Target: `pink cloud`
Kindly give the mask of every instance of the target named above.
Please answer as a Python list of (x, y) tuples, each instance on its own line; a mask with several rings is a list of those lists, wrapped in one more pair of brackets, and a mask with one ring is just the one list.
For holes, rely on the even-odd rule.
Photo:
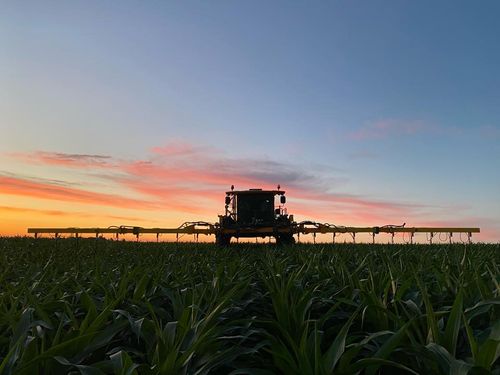
[[(37, 209), (20, 207), (8, 206), (0, 206), (0, 212), (7, 213), (15, 213), (27, 215), (39, 215), (56, 217), (73, 218), (92, 218), (96, 217), (96, 214), (91, 214), (83, 212), (73, 212), (58, 210), (53, 210)], [(113, 220), (117, 220), (131, 222), (137, 222), (145, 219), (131, 216), (123, 216), (104, 214), (106, 215), (99, 214), (100, 219), (104, 218), (108, 218)]]
[(150, 149), (152, 153), (164, 156), (168, 156), (175, 155), (175, 156), (182, 155), (192, 154), (196, 152), (195, 148), (191, 144), (184, 142), (173, 142), (167, 144), (163, 146), (157, 146)]
[(151, 153), (160, 156), (171, 156), (178, 157), (198, 155), (201, 156), (210, 154), (219, 153), (217, 149), (211, 147), (207, 147), (196, 145), (180, 140), (171, 141), (162, 146), (155, 146), (150, 149)]
[(151, 202), (128, 198), (116, 195), (94, 192), (82, 189), (58, 185), (47, 181), (5, 176), (0, 176), (0, 194), (23, 196), (37, 198), (99, 205), (139, 209), (151, 208), (155, 206)]
[[(223, 206), (224, 193), (232, 183), (239, 189), (258, 187), (274, 189), (278, 182), (287, 190), (289, 199), (288, 209), (297, 218), (329, 222), (339, 225), (378, 225), (407, 223), (413, 226), (429, 212), (437, 212), (438, 208), (407, 202), (385, 201), (368, 197), (331, 191), (335, 184), (321, 173), (293, 165), (265, 159), (232, 159), (213, 153), (202, 152), (201, 148), (187, 144), (174, 145), (170, 144), (159, 148), (153, 148), (150, 157), (143, 160), (117, 160), (107, 157), (102, 160), (100, 172), (96, 176), (116, 185), (119, 191), (128, 192), (116, 196), (44, 181), (34, 181), (26, 179), (0, 176), (0, 194), (11, 194), (41, 198), (136, 209), (169, 210), (216, 218)], [(34, 160), (43, 165), (70, 167), (87, 171), (89, 163), (101, 162), (100, 158), (95, 159), (95, 155), (69, 155), (58, 153), (37, 152), (30, 154), (17, 154), (19, 160)], [(389, 129), (393, 126), (379, 125), (378, 129)], [(477, 225), (472, 219), (467, 225)]]
[[(349, 214), (342, 214), (342, 218), (349, 218), (350, 223), (362, 221), (367, 222), (371, 219), (387, 220), (387, 215), (405, 217), (411, 212), (422, 207), (420, 205), (389, 202), (378, 200), (373, 200), (349, 194), (336, 194), (323, 190), (321, 181), (317, 181), (313, 178), (306, 177), (308, 173), (303, 173), (305, 180), (311, 182), (306, 185), (300, 180), (301, 171), (297, 177), (288, 175), (257, 173), (251, 170), (253, 162), (246, 163), (240, 160), (226, 161), (223, 168), (214, 168), (210, 165), (216, 161), (200, 161), (188, 167), (180, 168), (169, 165), (160, 165), (149, 162), (125, 166), (127, 173), (134, 176), (123, 183), (138, 192), (156, 196), (162, 199), (172, 199), (182, 200), (189, 195), (193, 200), (197, 197), (204, 197), (220, 203), (224, 192), (231, 183), (241, 188), (256, 187), (273, 188), (276, 181), (287, 180), (286, 189), (291, 197), (289, 207), (297, 215), (313, 219), (325, 218), (327, 220), (339, 220), (340, 213), (348, 210)], [(185, 187), (191, 185), (195, 188), (183, 189), (173, 188), (180, 180)], [(315, 203), (319, 207), (314, 211), (307, 207)], [(309, 204), (294, 204), (293, 201), (305, 201)], [(197, 186), (203, 186), (208, 188), (201, 190)], [(325, 212), (329, 212), (330, 216), (326, 218)], [(269, 184), (272, 177), (273, 185)], [(238, 174), (239, 167), (242, 171)], [(369, 212), (378, 212), (374, 214)]]
[[(333, 194), (322, 189), (323, 182), (308, 171), (303, 171), (292, 166), (269, 160), (235, 159), (224, 159), (197, 153), (196, 148), (183, 143), (178, 147), (169, 146), (157, 151), (155, 157), (147, 160), (119, 161), (107, 160), (107, 166), (112, 166), (113, 171), (121, 173), (105, 176), (119, 185), (148, 196), (156, 198), (161, 201), (201, 197), (220, 200), (225, 190), (232, 184), (242, 188), (256, 187), (273, 188), (277, 182), (287, 186), (290, 193), (297, 199), (327, 203), (343, 206), (365, 209), (379, 209), (398, 211), (412, 209), (411, 205), (373, 200), (347, 194)], [(87, 164), (79, 161), (89, 159), (81, 155), (77, 157), (58, 153), (51, 156), (45, 152), (38, 152), (33, 154), (21, 155), (21, 157), (29, 160), (38, 158), (38, 162), (54, 166), (54, 160), (65, 160), (64, 166), (71, 162), (73, 168), (86, 168)]]

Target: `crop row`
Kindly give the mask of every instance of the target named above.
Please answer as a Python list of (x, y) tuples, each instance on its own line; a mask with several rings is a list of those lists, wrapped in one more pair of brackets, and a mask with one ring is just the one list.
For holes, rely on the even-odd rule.
[(400, 374), (500, 374), (500, 249), (498, 245), (358, 245), (312, 246), (303, 245), (287, 248), (245, 244), (221, 250), (209, 244), (158, 244), (86, 239), (58, 239), (0, 238), (0, 374), (312, 374)]

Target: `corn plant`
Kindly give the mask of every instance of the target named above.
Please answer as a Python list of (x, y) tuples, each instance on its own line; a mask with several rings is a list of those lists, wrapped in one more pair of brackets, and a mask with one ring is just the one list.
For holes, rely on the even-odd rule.
[(276, 248), (271, 245), (242, 244), (223, 250), (210, 244), (142, 243), (97, 239), (37, 239), (17, 237), (0, 239), (0, 374), (310, 374), (500, 374), (500, 246), (487, 244), (419, 245), (298, 245), (287, 248)]

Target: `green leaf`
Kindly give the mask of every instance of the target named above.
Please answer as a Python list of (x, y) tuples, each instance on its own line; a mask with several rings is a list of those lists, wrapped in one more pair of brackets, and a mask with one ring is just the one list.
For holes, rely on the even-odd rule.
[(477, 349), (478, 345), (476, 340), (473, 334), (472, 328), (470, 326), (467, 319), (464, 314), (462, 312), (462, 316), (467, 337), (472, 356), (474, 363), (477, 359)]
[(474, 318), (489, 311), (492, 306), (496, 305), (500, 305), (500, 298), (496, 298), (494, 299), (481, 301), (472, 307), (466, 309), (464, 314), (468, 322), (469, 322)]
[(428, 328), (430, 330), (431, 338), (431, 342), (438, 343), (440, 342), (440, 336), (437, 322), (436, 313), (435, 313), (431, 303), (427, 292), (427, 288), (421, 283), (420, 279), (416, 278), (418, 284), (422, 294), (422, 298), (423, 298), (426, 311), (426, 316)]
[(348, 320), (343, 326), (340, 330), (335, 339), (323, 357), (323, 365), (325, 370), (329, 373), (333, 372), (336, 365), (338, 361), (344, 352), (347, 335), (350, 327), (353, 321), (359, 312), (359, 307), (351, 316)]
[(30, 307), (23, 310), (23, 311), (14, 331), (11, 339), (11, 343), (17, 343), (21, 339), (25, 337), (31, 328), (33, 319), (34, 309)]
[(145, 297), (145, 292), (150, 280), (150, 278), (148, 274), (144, 274), (137, 284), (134, 290), (133, 295), (133, 300), (137, 301)]
[(132, 375), (138, 374), (136, 370), (139, 366), (138, 364), (134, 364), (130, 357), (125, 351), (120, 351), (110, 356), (110, 359), (112, 363), (115, 374), (124, 375)]
[(456, 349), (458, 336), (461, 324), (461, 318), (463, 306), (463, 293), (461, 289), (456, 297), (449, 316), (446, 326), (443, 339), (443, 345), (448, 351), (452, 356), (455, 356)]
[(351, 362), (366, 345), (371, 341), (379, 337), (387, 335), (393, 335), (393, 332), (389, 331), (381, 331), (374, 333), (365, 338), (360, 342), (349, 345), (344, 354), (341, 358), (339, 364), (339, 372), (348, 372), (348, 369), (351, 364)]
[[(407, 336), (408, 331), (410, 327), (413, 322), (413, 320), (406, 323), (384, 343), (374, 355), (373, 358), (377, 358), (386, 360), (390, 355), (400, 344)], [(374, 366), (367, 369), (367, 375), (375, 374), (378, 369), (378, 366)]]
[(276, 373), (272, 371), (263, 369), (253, 368), (243, 368), (241, 369), (235, 370), (229, 373), (229, 375), (275, 375)]
[(8, 352), (0, 364), (0, 374), (10, 374), (19, 358), (21, 357), (22, 347), (24, 341), (32, 325), (34, 309), (31, 308), (24, 309), (12, 335), (10, 348)]
[(457, 375), (467, 375), (468, 371), (472, 368), (472, 365), (460, 360), (455, 359), (444, 347), (435, 343), (430, 343), (425, 347), (433, 354), (436, 359), (439, 366), (444, 374)]
[(384, 359), (378, 358), (367, 358), (365, 359), (361, 359), (356, 362), (350, 369), (350, 374), (357, 373), (362, 370), (371, 367), (376, 366), (378, 367), (383, 366), (387, 366), (397, 368), (405, 371), (415, 375), (421, 375), (416, 372), (408, 367), (396, 362)]
[(98, 368), (91, 366), (89, 366), (74, 364), (69, 361), (64, 357), (60, 356), (55, 356), (54, 359), (61, 364), (65, 366), (77, 368), (81, 375), (105, 375), (105, 373), (103, 372)]
[(500, 321), (497, 321), (492, 328), (487, 340), (478, 347), (478, 352), (476, 360), (476, 365), (483, 367), (489, 370), (495, 361), (499, 358), (500, 354)]
[(21, 340), (18, 340), (17, 344), (12, 345), (9, 351), (0, 364), (0, 374), (4, 374), (7, 375), (11, 374), (12, 370), (13, 367), (17, 360), (20, 356), (21, 344)]

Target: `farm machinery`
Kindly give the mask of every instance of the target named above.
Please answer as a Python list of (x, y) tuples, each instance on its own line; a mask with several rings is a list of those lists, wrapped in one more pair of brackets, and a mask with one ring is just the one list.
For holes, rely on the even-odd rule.
[(479, 233), (481, 228), (435, 227), (408, 227), (404, 225), (389, 225), (369, 227), (353, 227), (307, 221), (296, 222), (293, 215), (289, 214), (285, 206), (286, 200), (285, 191), (278, 185), (276, 190), (251, 189), (247, 190), (235, 190), (233, 185), (230, 190), (226, 192), (225, 201), (225, 212), (215, 224), (202, 221), (192, 222), (186, 222), (176, 228), (146, 228), (134, 226), (114, 226), (103, 228), (28, 228), (28, 233), (34, 234), (36, 239), (40, 234), (53, 234), (56, 238), (63, 234), (69, 234), (78, 237), (87, 234), (92, 234), (98, 237), (107, 234), (113, 234), (118, 240), (120, 235), (131, 234), (135, 235), (138, 241), (140, 234), (155, 234), (158, 241), (161, 234), (175, 234), (177, 242), (184, 235), (194, 235), (197, 241), (200, 234), (205, 235), (214, 235), (216, 244), (220, 246), (228, 246), (233, 238), (237, 240), (241, 238), (274, 238), (277, 245), (292, 245), (303, 235), (311, 234), (315, 243), (317, 234), (331, 234), (333, 244), (339, 234), (347, 233), (352, 237), (352, 241), (356, 243), (356, 235), (360, 233), (370, 234), (374, 244), (376, 235), (384, 233), (392, 237), (390, 242), (394, 243), (394, 236), (399, 233), (407, 238), (406, 242), (413, 244), (415, 233), (425, 233), (428, 241), (432, 244), (437, 233), (442, 241), (441, 235), (445, 234), (445, 239), (451, 243), (454, 234), (458, 234), (463, 242), (462, 235), (466, 236), (465, 242), (471, 242), (472, 233)]
[[(216, 228), (216, 243), (223, 246), (228, 246), (232, 237), (238, 238), (259, 237), (274, 237), (277, 244), (283, 245), (287, 245), (295, 243), (294, 237), (296, 224), (292, 215), (288, 215), (284, 206), (286, 202), (285, 191), (280, 190), (280, 186), (275, 190), (249, 189), (251, 190), (234, 191), (234, 186), (232, 186), (230, 191), (226, 192), (225, 205), (225, 215), (219, 215), (219, 222)], [(278, 205), (276, 205), (276, 198), (278, 198)]]

